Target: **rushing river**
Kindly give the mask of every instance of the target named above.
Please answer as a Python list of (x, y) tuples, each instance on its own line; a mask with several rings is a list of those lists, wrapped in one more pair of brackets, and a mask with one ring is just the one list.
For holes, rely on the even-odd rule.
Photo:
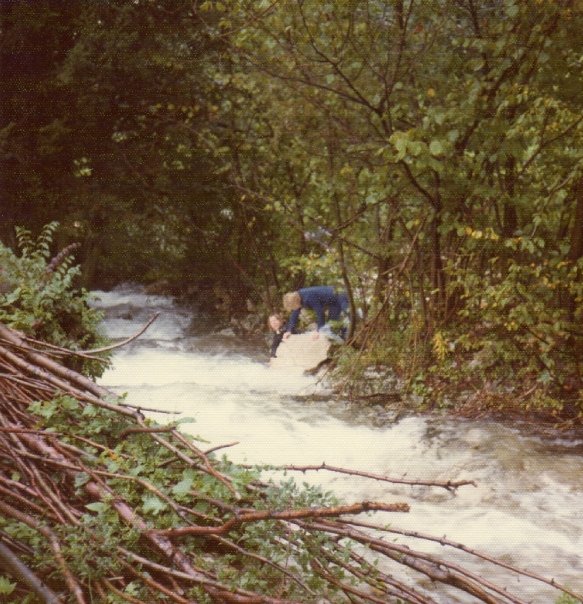
[[(543, 439), (497, 422), (410, 416), (395, 422), (380, 408), (361, 410), (335, 399), (316, 378), (266, 367), (267, 345), (261, 347), (226, 332), (211, 333), (194, 315), (174, 305), (170, 297), (148, 296), (134, 287), (96, 293), (95, 305), (105, 312), (104, 330), (111, 338), (122, 339), (135, 333), (156, 310), (162, 314), (141, 337), (116, 353), (112, 368), (101, 378), (101, 383), (119, 392), (128, 392), (127, 402), (172, 413), (148, 413), (157, 419), (194, 418), (180, 427), (209, 441), (208, 447), (236, 442), (240, 443), (224, 451), (235, 462), (302, 465), (323, 463), (395, 477), (430, 480), (476, 480), (477, 486), (462, 486), (455, 494), (439, 488), (402, 486), (327, 472), (300, 474), (297, 481), (321, 485), (348, 502), (366, 500), (405, 501), (411, 504), (411, 512), (389, 518), (396, 527), (443, 536), (560, 582), (583, 593), (583, 442), (570, 439)], [(507, 588), (539, 604), (555, 601), (556, 592), (540, 583), (499, 572), (474, 560), (467, 565), (494, 580), (504, 578)], [(448, 552), (435, 543), (414, 541), (408, 543), (418, 549), (444, 555)]]

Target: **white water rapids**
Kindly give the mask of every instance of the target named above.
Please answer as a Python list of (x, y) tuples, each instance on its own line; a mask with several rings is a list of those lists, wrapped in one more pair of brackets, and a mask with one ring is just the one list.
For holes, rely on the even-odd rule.
[[(378, 514), (372, 521), (447, 538), (562, 583), (583, 593), (583, 442), (557, 438), (547, 441), (501, 423), (429, 417), (408, 417), (394, 422), (380, 407), (361, 411), (332, 397), (314, 377), (266, 367), (268, 348), (260, 349), (228, 334), (200, 332), (196, 316), (175, 306), (170, 298), (146, 295), (136, 288), (122, 288), (109, 292), (95, 292), (95, 305), (105, 312), (104, 330), (111, 338), (122, 339), (136, 332), (156, 310), (162, 313), (144, 335), (116, 353), (112, 365), (99, 382), (119, 392), (127, 392), (128, 403), (174, 412), (170, 415), (148, 413), (162, 422), (187, 416), (196, 420), (182, 424), (181, 429), (208, 440), (206, 448), (239, 441), (223, 452), (234, 462), (305, 465), (325, 463), (400, 478), (447, 481), (474, 480), (478, 486), (461, 486), (455, 494), (439, 488), (402, 486), (327, 472), (298, 474), (297, 481), (318, 484), (338, 494), (346, 502), (369, 500), (410, 502), (410, 514)], [(501, 579), (509, 590), (537, 603), (554, 602), (558, 593), (541, 583), (517, 576), (431, 542), (409, 541), (399, 540), (417, 549), (451, 557), (493, 581)], [(453, 601), (451, 594), (443, 602), (469, 602), (468, 598)]]

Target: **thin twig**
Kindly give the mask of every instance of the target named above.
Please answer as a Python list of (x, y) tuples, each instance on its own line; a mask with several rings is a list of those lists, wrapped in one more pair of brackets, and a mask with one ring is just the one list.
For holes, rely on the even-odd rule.
[(273, 466), (269, 465), (259, 466), (255, 466), (240, 464), (244, 467), (280, 471), (296, 471), (301, 472), (325, 470), (332, 472), (364, 477), (365, 478), (397, 484), (403, 484), (415, 486), (431, 486), (440, 487), (451, 491), (463, 486), (470, 485), (477, 486), (474, 480), (446, 481), (436, 481), (410, 480), (402, 478), (394, 478), (368, 472), (332, 466), (323, 462), (318, 465), (307, 465), (303, 466), (291, 465)]
[(145, 332), (148, 328), (158, 317), (162, 313), (156, 312), (140, 330), (133, 335), (126, 339), (120, 342), (107, 346), (96, 349), (81, 351), (85, 354), (95, 354), (105, 352), (122, 347), (126, 345), (136, 339)]

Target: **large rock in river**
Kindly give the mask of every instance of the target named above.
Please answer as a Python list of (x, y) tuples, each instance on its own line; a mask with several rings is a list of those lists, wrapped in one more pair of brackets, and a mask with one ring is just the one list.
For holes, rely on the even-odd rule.
[(297, 334), (292, 335), (286, 340), (281, 342), (276, 352), (277, 357), (270, 359), (270, 366), (274, 368), (299, 368), (305, 370), (315, 369), (319, 364), (326, 360), (331, 343), (327, 336), (321, 335), (316, 339), (314, 339), (314, 332), (307, 333)]

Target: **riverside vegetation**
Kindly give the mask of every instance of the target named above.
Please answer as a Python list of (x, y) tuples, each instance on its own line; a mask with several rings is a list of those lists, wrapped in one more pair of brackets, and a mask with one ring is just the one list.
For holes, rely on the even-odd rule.
[[(559, 603), (570, 604), (582, 597), (555, 579), (543, 577), (445, 538), (398, 529), (398, 515), (409, 511), (408, 503), (364, 501), (346, 506), (318, 488), (298, 486), (291, 478), (276, 483), (263, 477), (264, 470), (307, 471), (311, 469), (350, 473), (407, 487), (421, 485), (450, 491), (471, 486), (471, 481), (429, 482), (392, 478), (332, 467), (249, 467), (232, 463), (216, 447), (204, 451), (204, 441), (181, 433), (176, 423), (158, 424), (147, 420), (140, 409), (94, 383), (114, 346), (104, 344), (97, 332), (100, 315), (86, 305), (87, 293), (73, 287), (77, 270), (66, 250), (50, 260), (50, 244), (55, 225), (48, 225), (35, 241), (26, 230), (19, 230), (20, 255), (2, 246), (4, 292), (0, 297), (0, 557), (0, 595), (11, 604), (108, 602), (112, 604), (166, 602), (220, 602), (277, 604), (339, 602), (405, 602), (427, 604), (438, 601), (443, 589), (470, 594), (476, 601), (520, 603), (526, 601), (502, 584), (483, 578), (446, 553), (438, 556), (398, 542), (395, 537), (434, 541), (470, 559), (477, 558), (525, 582), (534, 581), (556, 592)], [(390, 523), (360, 518), (359, 513), (382, 512), (391, 514)], [(411, 583), (410, 572), (419, 579)]]

